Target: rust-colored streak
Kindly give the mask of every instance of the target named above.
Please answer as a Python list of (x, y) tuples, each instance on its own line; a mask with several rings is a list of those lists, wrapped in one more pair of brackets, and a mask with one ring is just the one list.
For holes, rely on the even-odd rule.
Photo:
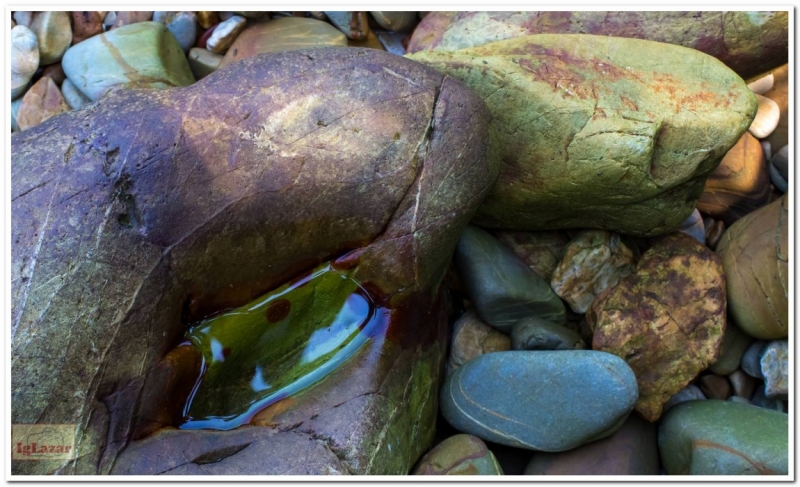
[(691, 446), (693, 450), (704, 447), (708, 448), (712, 448), (724, 451), (740, 457), (753, 467), (761, 475), (776, 475), (776, 473), (761, 463), (753, 461), (743, 453), (739, 451), (721, 444), (712, 441), (696, 439), (692, 441)]
[(160, 83), (164, 83), (171, 86), (173, 84), (164, 79), (148, 76), (142, 74), (125, 61), (118, 49), (110, 42), (103, 33), (99, 37), (108, 50), (111, 55), (114, 59), (124, 71), (127, 78), (134, 84)]
[(275, 417), (291, 408), (295, 403), (295, 399), (289, 397), (274, 403), (258, 412), (251, 421), (250, 424), (256, 426), (264, 426), (273, 427), (277, 425), (271, 421), (275, 418)]
[(288, 315), (291, 309), (291, 305), (290, 301), (283, 299), (278, 299), (269, 306), (266, 311), (266, 316), (267, 320), (271, 323), (276, 323), (284, 320)]

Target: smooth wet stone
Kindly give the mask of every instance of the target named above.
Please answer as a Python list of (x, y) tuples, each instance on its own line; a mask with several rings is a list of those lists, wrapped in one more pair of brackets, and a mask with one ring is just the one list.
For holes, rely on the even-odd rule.
[(42, 77), (28, 90), (23, 98), (18, 112), (16, 117), (19, 128), (22, 131), (32, 128), (53, 117), (70, 109), (57, 86), (49, 77)]
[(659, 451), (663, 465), (668, 475), (788, 475), (788, 438), (789, 434), (788, 415), (729, 401), (708, 400), (688, 402), (675, 407), (666, 414), (660, 425), (658, 435)]
[(709, 399), (727, 400), (732, 394), (732, 388), (728, 380), (724, 377), (716, 375), (705, 375), (700, 377), (699, 382), (699, 386), (704, 395)]
[(12, 16), (13, 20), (15, 21), (17, 25), (21, 25), (27, 27), (29, 27), (32, 21), (33, 16), (34, 12), (30, 11), (15, 11)]
[(780, 119), (780, 108), (776, 101), (761, 95), (756, 95), (758, 102), (758, 110), (756, 116), (748, 130), (753, 136), (760, 139), (768, 137), (777, 127)]
[(162, 24), (155, 22), (142, 22), (122, 27), (93, 37), (69, 49), (65, 55), (62, 64), (67, 76), (83, 94), (92, 101), (96, 101), (113, 87), (122, 86), (141, 88), (164, 88), (174, 86), (187, 86), (195, 82), (183, 51), (173, 36)]
[[(511, 38), (533, 34), (586, 34), (643, 39), (682, 46), (700, 51), (719, 59), (744, 78), (760, 74), (788, 60), (788, 15), (786, 11), (762, 11), (756, 12), (734, 11), (579, 11), (549, 11), (457, 12), (455, 18), (447, 24), (436, 42), (427, 48), (438, 50), (453, 51)], [(736, 34), (732, 36), (728, 26), (735, 26)]]
[(385, 50), (393, 54), (401, 56), (405, 55), (406, 51), (404, 41), (406, 38), (406, 33), (400, 33), (384, 31), (378, 31), (377, 34), (378, 38)]
[(566, 312), (563, 303), (551, 289), (549, 284), (528, 267), (516, 254), (486, 231), (478, 227), (470, 225), (465, 229), (460, 238), (454, 256), (454, 261), (466, 293), (478, 314), (486, 323), (508, 334), (514, 323), (521, 318), (532, 316), (560, 324), (566, 321)]
[(782, 176), (775, 166), (771, 165), (769, 167), (769, 172), (770, 180), (775, 189), (781, 193), (788, 193), (789, 185), (787, 179)]
[(503, 475), (503, 470), (494, 455), (480, 438), (472, 435), (460, 434), (446, 439), (437, 445), (421, 459), (414, 471), (414, 475)]
[(769, 179), (766, 159), (759, 141), (747, 131), (725, 155), (720, 164), (709, 176), (705, 184), (704, 190), (697, 204), (698, 210), (715, 218), (723, 220), (727, 225), (731, 225), (738, 219), (768, 203), (770, 196)]
[(173, 35), (181, 46), (184, 52), (188, 52), (192, 47), (196, 41), (197, 33), (196, 17), (194, 12), (181, 11), (177, 12), (173, 11), (156, 11), (153, 15), (153, 20), (160, 23), (164, 24)]
[(390, 31), (399, 32), (406, 31), (412, 28), (416, 22), (417, 18), (416, 12), (406, 11), (371, 11), (370, 13), (375, 21), (383, 28)]
[(565, 233), (560, 231), (529, 232), (497, 231), (493, 234), (502, 242), (509, 246), (532, 270), (545, 280), (549, 282), (555, 270), (562, 258), (569, 239)]
[(347, 38), (354, 40), (361, 40), (366, 39), (369, 31), (367, 12), (344, 12), (324, 11), (325, 14), (332, 24), (347, 36)]
[(743, 332), (729, 319), (726, 325), (722, 343), (721, 345), (719, 359), (708, 367), (710, 372), (719, 375), (726, 375), (730, 374), (739, 368), (743, 355), (753, 341), (753, 338)]
[(771, 341), (765, 346), (760, 355), (760, 368), (764, 381), (765, 395), (770, 398), (785, 398), (789, 391), (789, 371), (788, 356), (789, 354), (788, 341), (784, 340)]
[(659, 457), (657, 447), (657, 432), (656, 425), (645, 421), (635, 415), (630, 415), (620, 429), (610, 436), (565, 452), (553, 453), (535, 452), (523, 473), (526, 475), (657, 475), (659, 468)]
[(448, 375), (466, 362), (486, 353), (507, 351), (511, 349), (511, 341), (508, 335), (499, 331), (483, 322), (473, 310), (469, 310), (456, 321), (453, 327), (453, 334), (447, 371)]
[(252, 25), (246, 28), (236, 39), (226, 53), (220, 65), (222, 67), (242, 59), (248, 58), (262, 53), (288, 51), (301, 49), (346, 46), (348, 38), (341, 32), (329, 24), (312, 18), (286, 17)]
[(732, 386), (735, 395), (748, 400), (751, 398), (759, 383), (756, 379), (739, 369), (730, 374), (728, 378)]
[(71, 11), (72, 23), (72, 45), (77, 44), (87, 39), (103, 32), (103, 17), (100, 12), (96, 11)]
[(778, 172), (784, 181), (788, 181), (789, 177), (789, 154), (788, 145), (785, 145), (776, 152), (770, 159), (770, 163)]
[(617, 285), (621, 279), (631, 274), (636, 269), (636, 257), (634, 251), (621, 241), (619, 234), (600, 230), (582, 232), (568, 243), (564, 251), (564, 255), (553, 273), (550, 283), (551, 287), (556, 294), (569, 304), (572, 310), (577, 313), (585, 313), (597, 295), (606, 289)]
[(765, 158), (768, 160), (771, 159), (772, 155), (772, 148), (771, 143), (767, 140), (760, 140), (759, 142), (763, 150)]
[(245, 29), (247, 22), (245, 18), (241, 16), (234, 15), (228, 19), (218, 24), (206, 42), (207, 49), (218, 54), (225, 54), (239, 34)]
[(59, 61), (69, 47), (72, 41), (72, 32), (69, 13), (60, 11), (50, 11), (46, 12), (35, 12), (29, 28), (36, 34), (38, 39), (40, 63), (42, 66), (54, 63)]
[(669, 400), (663, 406), (664, 413), (674, 406), (683, 402), (698, 400), (705, 400), (706, 396), (698, 386), (694, 384), (689, 384), (671, 396)]
[(741, 369), (752, 377), (760, 379), (763, 378), (760, 363), (761, 354), (768, 342), (763, 340), (756, 340), (750, 344), (742, 356), (741, 361)]
[(706, 244), (710, 249), (715, 250), (719, 241), (726, 229), (724, 221), (720, 220), (715, 220), (707, 216), (704, 220), (704, 226), (706, 230)]
[(780, 108), (780, 119), (777, 127), (765, 140), (769, 141), (774, 149), (782, 147), (789, 143), (788, 136), (789, 132), (788, 128), (789, 124), (789, 83), (788, 79), (789, 71), (789, 67), (787, 63), (772, 72), (775, 81), (772, 89), (763, 95), (771, 99), (777, 103)]
[(754, 81), (748, 83), (748, 88), (756, 94), (763, 95), (772, 89), (774, 85), (774, 75), (771, 73), (767, 75), (759, 78)]
[(214, 11), (196, 11), (196, 17), (198, 22), (203, 29), (207, 29), (214, 25), (220, 23), (220, 18), (218, 12)]
[(702, 217), (698, 209), (695, 209), (689, 217), (678, 227), (677, 231), (681, 232), (694, 238), (702, 244), (705, 244), (705, 229)]
[(10, 45), (11, 51), (10, 59), (11, 73), (11, 100), (19, 98), (27, 90), (29, 82), (39, 66), (39, 55), (38, 40), (36, 34), (28, 28), (22, 25), (18, 25), (11, 29), (10, 33), (11, 37)]
[(77, 109), (91, 102), (69, 79), (65, 79), (61, 87), (61, 92), (67, 104), (73, 109)]
[(564, 350), (585, 349), (586, 346), (579, 334), (567, 328), (536, 317), (524, 318), (515, 323), (511, 331), (511, 348), (515, 350)]
[(498, 131), (496, 146), (502, 160), (501, 175), (472, 222), (483, 227), (522, 230), (583, 228), (604, 229), (637, 236), (654, 236), (674, 230), (692, 213), (706, 178), (748, 127), (756, 113), (757, 100), (738, 75), (711, 56), (669, 44), (617, 37), (542, 34), (520, 37), (453, 52), (422, 51), (406, 56), (461, 80), (483, 98), (494, 115), (493, 127)]
[(195, 78), (199, 80), (217, 70), (218, 69), (223, 58), (223, 56), (212, 52), (203, 48), (194, 47), (189, 52), (187, 56), (190, 68)]
[(459, 431), (475, 435), (484, 440), (537, 451), (565, 451), (609, 435), (619, 428), (636, 402), (637, 394), (636, 377), (624, 361), (610, 354), (585, 350), (571, 351), (511, 351), (483, 355), (465, 364), (446, 380), (440, 395), (440, 410), (447, 421)]
[(787, 404), (783, 399), (766, 397), (765, 386), (762, 384), (756, 388), (756, 389), (750, 400), (751, 404), (757, 407), (776, 411), (782, 413), (787, 413)]
[(728, 228), (717, 245), (716, 253), (721, 257), (726, 274), (728, 307), (731, 316), (741, 330), (753, 337), (767, 340), (787, 338), (789, 329), (788, 310), (789, 247), (788, 198), (785, 196), (745, 216)]
[(117, 11), (114, 20), (112, 28), (114, 29), (128, 25), (152, 20), (154, 11)]
[(726, 321), (725, 276), (719, 257), (693, 238), (677, 231), (662, 238), (643, 254), (637, 265), (636, 272), (597, 297), (586, 317), (594, 332), (592, 348), (612, 353), (625, 359), (636, 374), (639, 386), (639, 397), (635, 410), (652, 422), (659, 418), (663, 405), (675, 393), (684, 387), (718, 358)]

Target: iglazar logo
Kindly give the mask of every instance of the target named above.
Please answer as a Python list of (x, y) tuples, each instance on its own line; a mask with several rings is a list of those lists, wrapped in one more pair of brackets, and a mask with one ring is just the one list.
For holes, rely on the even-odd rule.
[(12, 460), (65, 460), (74, 458), (75, 425), (58, 425), (14, 424), (12, 428)]

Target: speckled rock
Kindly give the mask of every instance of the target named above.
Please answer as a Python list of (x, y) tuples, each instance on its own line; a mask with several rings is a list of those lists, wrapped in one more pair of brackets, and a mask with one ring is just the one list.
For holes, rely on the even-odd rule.
[(422, 458), (414, 471), (414, 475), (503, 475), (503, 471), (493, 453), (489, 451), (485, 443), (479, 438), (473, 435), (459, 434), (446, 439), (437, 445)]
[(717, 219), (721, 219), (729, 226), (745, 215), (767, 204), (770, 196), (769, 179), (766, 159), (759, 141), (748, 132), (744, 134), (734, 146), (728, 151), (718, 167), (709, 175), (702, 194), (697, 204), (699, 210)]
[(532, 34), (588, 34), (635, 38), (674, 44), (698, 50), (719, 59), (744, 78), (762, 73), (787, 61), (788, 57), (788, 16), (786, 11), (763, 11), (755, 12), (733, 11), (574, 11), (570, 12), (546, 11), (508, 11), (504, 12), (459, 12), (430, 48), (449, 51), (466, 48), (504, 39)]
[(255, 24), (248, 27), (238, 36), (226, 53), (220, 65), (222, 67), (242, 59), (254, 56), (261, 53), (287, 51), (310, 48), (334, 47), (347, 45), (347, 38), (343, 33), (329, 24), (312, 18), (287, 17), (273, 20), (268, 22)]
[(659, 468), (659, 457), (657, 447), (657, 434), (656, 425), (645, 421), (635, 415), (630, 415), (620, 429), (610, 436), (566, 452), (554, 453), (537, 452), (533, 455), (524, 472), (525, 475), (657, 475)]
[(117, 11), (114, 20), (112, 28), (116, 29), (117, 28), (142, 22), (150, 21), (153, 17), (153, 11)]
[(577, 333), (567, 328), (536, 317), (522, 318), (512, 327), (511, 336), (511, 348), (515, 350), (564, 350), (585, 349), (586, 345)]
[(559, 324), (566, 320), (565, 309), (562, 301), (553, 292), (547, 282), (542, 279), (506, 246), (486, 231), (478, 227), (470, 225), (463, 232), (455, 252), (454, 261), (466, 293), (479, 316), (488, 324), (508, 334), (513, 324), (519, 319), (530, 316), (534, 316)]
[(72, 45), (76, 44), (103, 32), (103, 17), (99, 11), (71, 11), (72, 23)]
[(550, 283), (551, 287), (556, 294), (569, 304), (572, 310), (577, 313), (585, 313), (597, 295), (606, 289), (615, 286), (623, 278), (631, 274), (636, 266), (636, 258), (634, 252), (620, 240), (620, 235), (613, 232), (598, 230), (582, 232), (567, 244), (563, 257), (553, 273)]
[(162, 24), (154, 22), (142, 22), (129, 25), (92, 37), (69, 49), (65, 55), (62, 64), (66, 75), (84, 95), (92, 101), (96, 101), (114, 87), (123, 86), (142, 88), (164, 88), (172, 86), (187, 86), (195, 81), (183, 51), (173, 36)]
[(406, 56), (463, 81), (485, 100), (493, 113), (502, 165), (500, 178), (472, 221), (484, 227), (523, 230), (571, 228), (596, 228), (643, 236), (659, 235), (675, 229), (692, 213), (706, 178), (749, 126), (758, 108), (755, 97), (738, 75), (710, 56), (678, 46), (635, 39), (582, 35), (542, 35), (520, 37), (453, 52), (423, 51)]
[(748, 130), (753, 136), (760, 139), (768, 137), (777, 127), (780, 119), (780, 107), (776, 102), (769, 98), (760, 95), (756, 95), (758, 102), (758, 110), (756, 116)]
[(332, 24), (347, 36), (347, 38), (354, 40), (363, 40), (367, 38), (369, 29), (367, 12), (344, 12), (324, 11), (325, 14)]
[(180, 11), (156, 11), (153, 15), (153, 20), (160, 23), (164, 24), (167, 28), (174, 36), (185, 52), (189, 51), (195, 43), (197, 35), (197, 29), (196, 16), (194, 12)]
[[(621, 426), (636, 401), (637, 393), (636, 379), (629, 367), (618, 357), (597, 351), (580, 350), (576, 351), (511, 351), (483, 355), (465, 364), (446, 380), (440, 396), (440, 411), (448, 422), (460, 431), (476, 435), (482, 439), (506, 445), (540, 451), (565, 451), (609, 435)], [(530, 393), (538, 390), (547, 392), (542, 394)]]
[(727, 378), (718, 375), (708, 374), (700, 377), (699, 382), (699, 386), (704, 395), (709, 399), (727, 400), (732, 394), (732, 388)]
[(748, 346), (741, 358), (741, 369), (753, 378), (763, 378), (760, 363), (761, 354), (765, 347), (767, 342), (763, 340), (756, 340)]
[(732, 386), (735, 395), (749, 400), (752, 396), (758, 385), (758, 381), (746, 373), (739, 369), (730, 374), (728, 378)]
[(28, 28), (22, 25), (18, 25), (11, 29), (11, 39), (10, 43), (11, 53), (10, 57), (11, 75), (11, 100), (21, 97), (27, 89), (30, 81), (39, 66), (39, 55), (38, 42), (36, 34)]
[(563, 256), (569, 237), (563, 231), (523, 232), (511, 231), (495, 231), (494, 234), (499, 240), (507, 245), (543, 279), (549, 282)]
[(664, 237), (643, 254), (634, 273), (596, 298), (586, 319), (594, 330), (592, 348), (612, 353), (624, 358), (635, 372), (639, 385), (639, 399), (635, 408), (644, 418), (653, 421), (659, 418), (664, 403), (718, 358), (726, 321), (725, 279), (720, 259), (714, 253), (691, 237), (677, 232)]
[(788, 336), (788, 277), (789, 272), (788, 221), (788, 199), (785, 195), (778, 200), (741, 218), (725, 232), (715, 250), (722, 260), (726, 275), (729, 310), (734, 321), (746, 333), (756, 338), (767, 339), (782, 339)]
[(396, 32), (408, 31), (413, 27), (416, 22), (417, 18), (416, 12), (406, 11), (371, 11), (370, 13), (375, 21), (384, 29)]
[(728, 375), (738, 369), (743, 355), (754, 339), (743, 332), (729, 319), (726, 325), (723, 340), (721, 345), (719, 359), (708, 367), (712, 373), (720, 375)]
[(65, 79), (61, 87), (61, 93), (69, 107), (73, 109), (77, 109), (91, 102), (69, 79)]
[(709, 400), (705, 401), (694, 401), (679, 405), (668, 412), (660, 424), (658, 438), (660, 456), (667, 475), (788, 475), (788, 415), (729, 401)]
[(35, 12), (30, 25), (30, 28), (36, 35), (38, 39), (40, 62), (42, 66), (54, 63), (59, 61), (69, 47), (72, 41), (72, 30), (70, 21), (70, 17), (67, 12), (57, 11)]
[(473, 310), (469, 310), (456, 321), (453, 327), (453, 335), (447, 369), (448, 376), (460, 366), (472, 359), (486, 353), (506, 351), (511, 348), (511, 342), (509, 336), (484, 323)]
[(663, 412), (667, 411), (675, 405), (688, 401), (701, 400), (705, 400), (706, 396), (699, 387), (694, 384), (689, 384), (671, 396), (667, 402), (663, 406)]
[(774, 79), (774, 84), (772, 89), (764, 94), (764, 96), (771, 99), (777, 103), (780, 108), (780, 120), (776, 128), (765, 140), (769, 141), (775, 150), (788, 144), (789, 104), (789, 86), (788, 77), (789, 73), (788, 64), (783, 65), (772, 72)]
[(219, 54), (225, 54), (236, 38), (246, 28), (246, 19), (241, 16), (234, 15), (228, 19), (218, 24), (206, 42), (206, 48), (212, 52)]
[(49, 77), (42, 77), (27, 91), (22, 100), (17, 116), (17, 122), (20, 129), (22, 131), (32, 128), (53, 117), (70, 109), (57, 86)]
[(764, 382), (764, 391), (766, 396), (770, 398), (786, 398), (789, 391), (789, 354), (788, 341), (784, 340), (776, 340), (768, 343), (760, 354), (760, 366)]

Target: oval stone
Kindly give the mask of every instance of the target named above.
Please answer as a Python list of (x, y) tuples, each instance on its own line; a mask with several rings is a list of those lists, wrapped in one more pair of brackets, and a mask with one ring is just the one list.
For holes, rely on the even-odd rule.
[(460, 434), (448, 438), (440, 443), (425, 455), (420, 461), (414, 472), (415, 475), (502, 475), (503, 471), (495, 456), (481, 439), (472, 435)]
[(440, 396), (441, 411), (446, 420), (458, 430), (475, 435), (485, 440), (515, 447), (539, 451), (565, 451), (613, 433), (625, 420), (637, 400), (638, 390), (635, 376), (629, 366), (620, 358), (606, 352), (582, 351), (511, 351), (486, 354), (465, 364), (446, 380)]
[(665, 416), (659, 428), (659, 448), (662, 464), (667, 474), (690, 475), (784, 475), (788, 473), (788, 415), (732, 401), (708, 400), (683, 403), (670, 410)]

